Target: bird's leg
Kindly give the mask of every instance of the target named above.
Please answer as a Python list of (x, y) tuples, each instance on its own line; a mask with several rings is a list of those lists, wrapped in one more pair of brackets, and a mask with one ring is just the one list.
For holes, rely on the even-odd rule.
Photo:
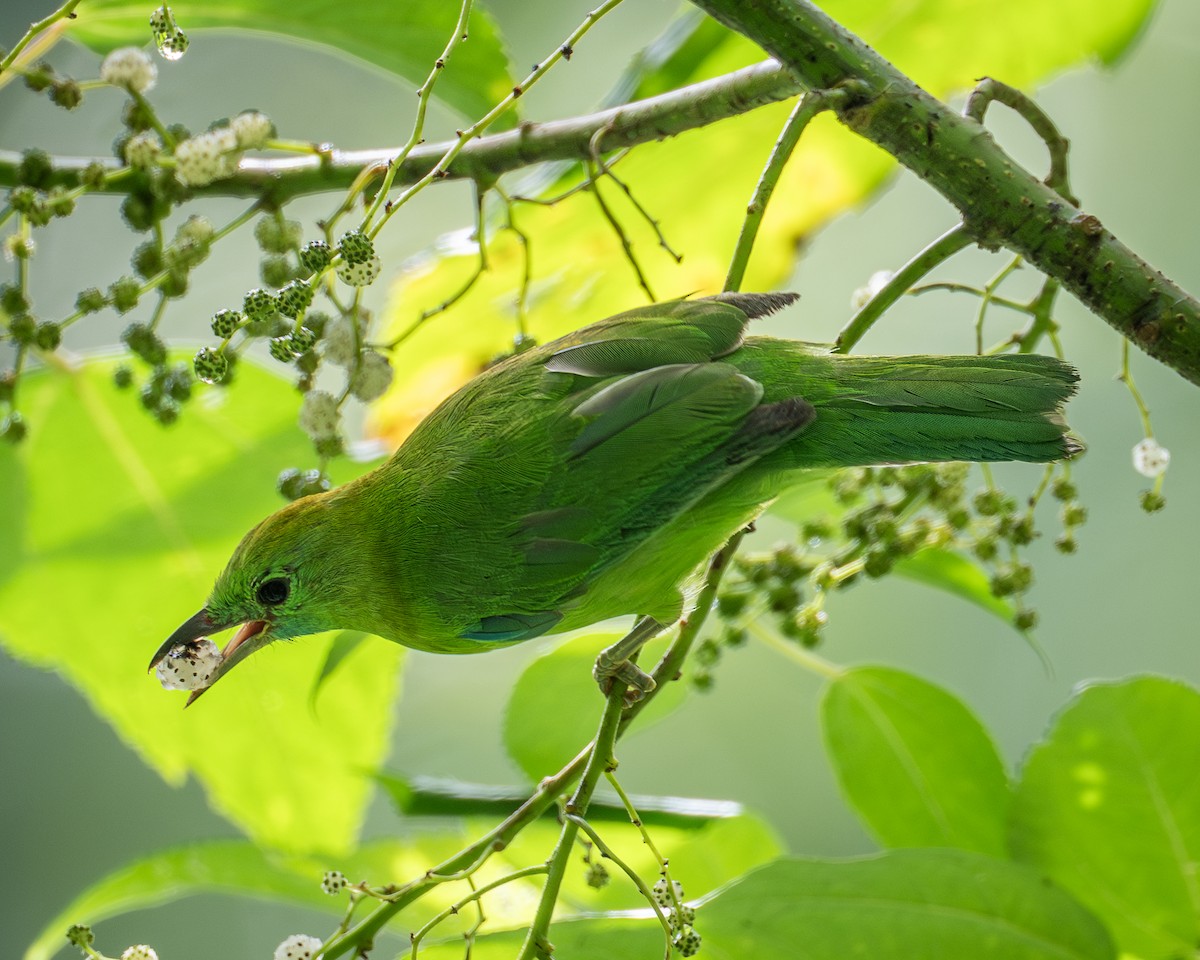
[(606, 694), (614, 679), (618, 679), (628, 685), (627, 699), (631, 702), (636, 702), (656, 687), (655, 681), (631, 660), (646, 643), (664, 629), (665, 625), (650, 617), (640, 617), (626, 636), (603, 650), (598, 656), (593, 669), (593, 677)]

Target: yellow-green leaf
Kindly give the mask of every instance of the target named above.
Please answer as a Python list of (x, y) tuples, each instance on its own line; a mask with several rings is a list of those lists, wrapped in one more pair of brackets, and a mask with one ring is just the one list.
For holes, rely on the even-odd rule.
[(190, 771), (204, 784), (213, 806), (260, 842), (291, 849), (341, 851), (353, 843), (371, 786), (363, 771), (375, 768), (386, 751), (400, 648), (381, 639), (362, 644), (328, 677), (312, 710), (306, 697), (325, 660), (331, 636), (313, 637), (257, 654), (185, 712), (183, 693), (164, 691), (146, 668), (151, 655), (176, 626), (202, 606), (213, 580), (244, 533), (281, 504), (272, 479), (281, 465), (307, 462), (312, 455), (293, 421), (298, 400), (289, 386), (246, 363), (239, 371), (236, 411), (216, 390), (193, 402), (178, 423), (165, 430), (141, 410), (136, 397), (111, 387), (111, 362), (93, 362), (69, 374), (38, 373), (22, 381), (22, 404), (38, 427), (22, 446), (0, 448), (0, 477), (11, 482), (0, 505), (0, 528), (10, 533), (0, 557), (0, 641), (17, 659), (61, 674), (168, 783), (180, 784)]

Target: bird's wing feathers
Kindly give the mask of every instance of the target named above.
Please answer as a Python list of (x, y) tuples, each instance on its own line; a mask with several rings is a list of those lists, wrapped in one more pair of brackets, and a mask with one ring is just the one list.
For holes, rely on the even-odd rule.
[[(544, 427), (551, 439), (539, 454), (547, 459), (538, 497), (509, 529), (520, 565), (513, 578), (517, 614), (495, 609), (463, 635), (472, 639), (514, 639), (518, 627), (523, 639), (552, 629), (552, 614), (586, 601), (589, 585), (712, 490), (804, 428), (812, 418), (812, 407), (798, 400), (761, 406), (763, 386), (728, 363), (713, 362), (741, 344), (748, 314), (736, 304), (705, 300), (669, 303), (629, 312), (547, 346), (543, 367), (550, 376), (572, 375), (573, 385)], [(604, 510), (591, 508), (599, 492), (603, 490)], [(527, 627), (512, 626), (522, 617), (536, 619)], [(754, 303), (757, 313), (772, 305)]]
[(637, 372), (667, 364), (698, 363), (718, 358), (735, 350), (742, 344), (748, 315), (734, 305), (710, 300), (672, 301), (625, 312), (593, 325), (576, 335), (565, 338), (545, 363), (545, 370), (589, 377), (605, 377)]

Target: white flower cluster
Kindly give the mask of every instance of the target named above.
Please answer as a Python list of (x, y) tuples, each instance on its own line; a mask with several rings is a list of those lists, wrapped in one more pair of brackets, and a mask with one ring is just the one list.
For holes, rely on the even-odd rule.
[(123, 47), (109, 53), (102, 62), (100, 70), (100, 79), (104, 82), (121, 87), (135, 93), (144, 93), (154, 86), (157, 76), (157, 69), (150, 57), (141, 49), (134, 47)]
[(1170, 462), (1170, 450), (1160, 445), (1153, 437), (1147, 437), (1133, 447), (1132, 456), (1134, 469), (1143, 476), (1150, 478), (1157, 478), (1166, 472)]
[(318, 938), (306, 935), (297, 934), (288, 937), (277, 946), (274, 952), (274, 960), (309, 960), (316, 950), (320, 948), (322, 941)]
[(882, 270), (874, 272), (869, 278), (866, 286), (856, 289), (853, 293), (851, 299), (851, 308), (856, 311), (861, 309), (895, 276), (892, 271)]
[(310, 390), (305, 394), (299, 415), (299, 426), (313, 441), (334, 436), (338, 433), (340, 418), (337, 401), (332, 395), (324, 391)]
[(355, 397), (364, 403), (376, 400), (386, 392), (393, 379), (393, 371), (387, 358), (380, 353), (370, 350), (364, 350), (359, 359), (357, 370), (352, 374), (350, 386)]
[(164, 689), (198, 690), (209, 686), (213, 674), (221, 662), (221, 652), (215, 643), (206, 637), (197, 641), (176, 645), (156, 666), (156, 675)]
[(175, 150), (176, 176), (183, 183), (190, 186), (202, 186), (232, 176), (236, 171), (238, 159), (238, 139), (230, 127), (220, 127), (192, 137), (178, 144)]
[(143, 944), (139, 944), (128, 947), (121, 955), (120, 960), (158, 960), (158, 956), (155, 950), (150, 946)]
[(234, 117), (230, 122), (230, 128), (235, 134), (239, 149), (262, 149), (275, 134), (275, 126), (268, 116), (258, 111), (245, 111)]
[(382, 266), (381, 258), (375, 256), (365, 262), (359, 263), (341, 263), (337, 268), (337, 274), (340, 279), (349, 286), (360, 287), (369, 285), (379, 276)]
[(161, 153), (162, 145), (157, 133), (153, 131), (146, 131), (135, 135), (126, 142), (124, 149), (124, 157), (129, 166), (141, 169), (149, 169)]

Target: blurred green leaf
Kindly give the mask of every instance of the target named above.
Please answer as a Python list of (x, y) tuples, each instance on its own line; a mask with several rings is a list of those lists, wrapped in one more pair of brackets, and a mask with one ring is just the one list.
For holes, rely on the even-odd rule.
[[(703, 939), (700, 956), (736, 960), (844, 960), (849, 957), (870, 957), (874, 960), (1113, 960), (1115, 954), (1105, 929), (1084, 908), (1032, 871), (1011, 863), (955, 849), (896, 850), (878, 857), (848, 861), (781, 859), (755, 870), (698, 905), (696, 927)], [(584, 960), (656, 956), (664, 950), (662, 928), (647, 915), (644, 919), (627, 916), (571, 919), (554, 923), (549, 934), (558, 954)], [(482, 936), (471, 953), (473, 958), (496, 960), (513, 956), (523, 934), (516, 931)], [(447, 944), (432, 949), (428, 956), (437, 960), (462, 955), (462, 944)]]
[[(319, 884), (326, 869), (338, 869), (354, 883), (363, 878), (373, 885), (400, 884), (420, 877), (492, 827), (495, 822), (476, 818), (448, 825), (425, 822), (406, 839), (369, 842), (352, 854), (322, 859), (265, 853), (245, 841), (226, 841), (194, 844), (143, 858), (96, 881), (49, 922), (25, 954), (25, 960), (46, 960), (67, 945), (63, 932), (73, 923), (95, 924), (104, 919), (206, 893), (227, 893), (300, 905), (341, 914), (345, 899), (324, 895)], [(686, 828), (655, 826), (653, 836), (663, 854), (671, 859), (674, 874), (684, 880), (690, 896), (704, 894), (778, 855), (781, 846), (768, 827), (755, 816), (741, 815)], [(560, 904), (567, 913), (644, 907), (645, 901), (617, 868), (610, 865), (611, 881), (602, 891), (587, 886), (582, 865), (567, 872)], [(479, 885), (545, 859), (561, 830), (556, 822), (546, 821), (528, 826), (511, 846), (495, 853), (473, 878)], [(535, 876), (504, 885), (484, 901), (490, 930), (518, 927), (530, 921), (543, 878)], [(466, 882), (444, 883), (406, 909), (403, 916), (388, 931), (402, 938), (469, 892)], [(606, 841), (651, 884), (659, 869), (636, 830), (629, 824), (601, 827)], [(437, 936), (452, 936), (465, 930), (472, 920), (465, 914), (437, 929)]]
[(1200, 787), (1195, 760), (1200, 754), (1200, 692), (1178, 681), (1148, 676), (1086, 687), (1062, 710), (1045, 738), (1033, 748), (1023, 766), (1013, 803), (1011, 844), (1014, 855), (1046, 872), (1108, 923), (1124, 952), (1144, 957), (1190, 957), (1200, 939)]
[(722, 891), (698, 910), (698, 926), (713, 957), (752, 957), (756, 960), (844, 960), (848, 957), (870, 957), (874, 960), (916, 960), (920, 958), (970, 958), (974, 960), (1109, 960), (1116, 956), (1106, 931), (1090, 913), (1035, 872), (1014, 864), (965, 851), (946, 849), (894, 850), (877, 857), (845, 861), (786, 859), (767, 865)]
[(294, 850), (344, 850), (354, 841), (372, 783), (362, 772), (377, 767), (387, 748), (401, 647), (379, 640), (360, 646), (326, 682), (314, 712), (304, 698), (327, 657), (328, 634), (263, 652), (233, 672), (185, 713), (183, 693), (165, 692), (145, 669), (160, 641), (203, 604), (214, 577), (246, 531), (280, 505), (273, 479), (282, 464), (307, 462), (313, 454), (293, 422), (298, 400), (290, 385), (244, 363), (230, 403), (216, 390), (193, 402), (180, 422), (164, 430), (140, 409), (135, 396), (117, 393), (111, 386), (111, 362), (94, 362), (68, 374), (37, 373), (22, 381), (23, 403), (39, 427), (20, 448), (0, 448), (0, 476), (20, 476), (25, 495), (0, 501), (0, 527), (19, 533), (4, 549), (11, 565), (0, 585), (0, 640), (17, 659), (61, 674), (166, 781), (179, 785), (190, 771), (203, 783), (215, 808), (260, 842)]
[[(556, 955), (577, 960), (605, 960), (659, 957), (665, 954), (664, 932), (656, 920), (608, 917), (558, 921), (550, 929)], [(475, 940), (471, 953), (471, 960), (509, 960), (518, 955), (525, 938), (525, 930), (513, 930), (483, 935)], [(462, 942), (446, 942), (431, 945), (422, 951), (421, 960), (462, 960), (464, 954)]]
[(843, 793), (878, 840), (886, 846), (953, 846), (1002, 857), (1006, 854), (1006, 828), (1010, 794), (1004, 767), (985, 729), (965, 705), (950, 693), (909, 673), (882, 667), (863, 667), (846, 670), (826, 687), (820, 709), (826, 745)]
[[(415, 86), (422, 84), (443, 51), (457, 21), (460, 4), (441, 0), (407, 0), (402, 4), (374, 3), (331, 4), (325, 0), (236, 0), (217, 4), (194, 0), (174, 0), (170, 5), (179, 24), (196, 44), (203, 40), (195, 34), (206, 29), (249, 31), (294, 38), (308, 45), (319, 43), (403, 78)], [(475, 3), (469, 22), (469, 42), (456, 44), (446, 70), (442, 72), (434, 89), (435, 96), (472, 121), (483, 115), (511, 91), (513, 84), (502, 40), (491, 16)], [(123, 45), (144, 45), (151, 40), (148, 18), (152, 6), (138, 0), (89, 0), (77, 19), (69, 24), (68, 35), (102, 54)], [(496, 129), (515, 124), (515, 112), (497, 122)]]
[(24, 960), (46, 960), (68, 946), (64, 933), (73, 923), (95, 924), (107, 918), (171, 902), (201, 892), (235, 893), (322, 907), (339, 907), (333, 899), (322, 894), (319, 887), (320, 873), (310, 876), (289, 868), (245, 841), (221, 841), (187, 846), (146, 857), (104, 877), (72, 900), (49, 922), (24, 954)]
[[(414, 817), (477, 816), (485, 815), (506, 816), (529, 796), (528, 788), (503, 787), (421, 776), (408, 779), (392, 774), (377, 774), (376, 779), (387, 792), (399, 813)], [(668, 796), (646, 796), (634, 794), (632, 799), (643, 822), (649, 826), (664, 825), (686, 829), (699, 829), (709, 820), (741, 816), (745, 810), (735, 802)], [(616, 796), (602, 795), (594, 797), (589, 807), (588, 820), (629, 822), (627, 812)], [(545, 811), (546, 817), (557, 817), (556, 807)]]
[[(592, 668), (599, 651), (622, 637), (618, 632), (577, 636), (562, 643), (530, 663), (515, 683), (506, 711), (504, 725), (504, 742), (510, 756), (534, 783), (553, 774), (578, 754), (594, 737), (605, 702), (592, 675)], [(683, 683), (669, 683), (638, 719), (637, 730), (642, 731), (681, 704), (685, 692)], [(641, 658), (644, 663), (653, 664), (666, 639), (658, 639), (645, 647)]]
[(967, 601), (1000, 618), (1010, 625), (1014, 624), (1015, 610), (1007, 601), (992, 594), (989, 577), (975, 562), (959, 553), (937, 548), (927, 548), (908, 557), (898, 560), (893, 568), (896, 573), (909, 579), (947, 592)]
[(338, 668), (345, 663), (352, 653), (365, 641), (369, 640), (370, 635), (357, 631), (340, 631), (334, 635), (319, 673), (314, 680), (309, 695), (310, 707), (315, 709), (321, 689)]

